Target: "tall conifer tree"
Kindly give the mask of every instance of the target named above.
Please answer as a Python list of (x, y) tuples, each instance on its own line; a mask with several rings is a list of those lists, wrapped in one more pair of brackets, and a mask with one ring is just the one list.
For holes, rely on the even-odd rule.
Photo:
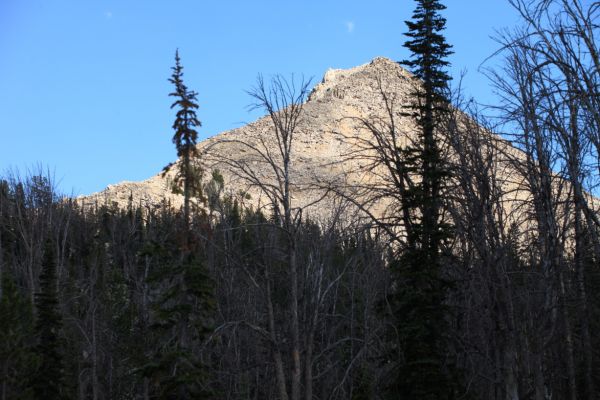
[(405, 21), (409, 30), (405, 35), (410, 39), (403, 44), (411, 53), (411, 59), (401, 63), (411, 68), (417, 81), (414, 94), (417, 102), (411, 108), (415, 111), (414, 115), (419, 128), (417, 145), (406, 150), (414, 157), (407, 157), (414, 164), (412, 169), (423, 179), (411, 195), (415, 198), (415, 207), (419, 208), (421, 216), (420, 229), (416, 229), (413, 241), (417, 241), (428, 257), (431, 264), (436, 264), (439, 252), (439, 245), (445, 233), (439, 223), (441, 202), (440, 195), (441, 186), (448, 174), (441, 159), (436, 137), (441, 120), (448, 111), (449, 102), (447, 97), (449, 77), (445, 69), (450, 63), (445, 59), (452, 53), (442, 34), (438, 33), (445, 28), (446, 20), (438, 13), (446, 8), (436, 0), (417, 0), (417, 6), (413, 15), (413, 21)]
[(37, 317), (35, 325), (35, 334), (38, 341), (34, 351), (38, 359), (38, 367), (33, 377), (32, 383), (34, 399), (47, 400), (64, 399), (64, 374), (63, 361), (60, 349), (60, 338), (59, 334), (62, 328), (62, 319), (58, 307), (59, 306), (56, 281), (56, 265), (54, 247), (49, 239), (45, 244), (40, 281), (40, 291), (35, 294), (35, 306), (37, 313)]
[(212, 331), (212, 322), (215, 305), (213, 283), (205, 267), (200, 238), (190, 225), (191, 219), (202, 220), (207, 227), (206, 214), (190, 215), (190, 198), (205, 201), (201, 189), (201, 169), (198, 165), (197, 136), (196, 128), (202, 125), (196, 116), (196, 93), (187, 89), (182, 80), (183, 70), (177, 50), (172, 75), (169, 81), (176, 87), (170, 95), (177, 98), (171, 107), (178, 109), (173, 127), (175, 131), (173, 138), (181, 164), (175, 176), (176, 188), (183, 187), (184, 203), (184, 224), (181, 236), (163, 245), (149, 244), (146, 255), (158, 258), (160, 266), (151, 280), (156, 286), (157, 298), (153, 303), (154, 319), (153, 329), (158, 338), (158, 347), (151, 360), (142, 369), (142, 373), (153, 381), (152, 390), (157, 399), (202, 399), (213, 398), (207, 383), (208, 374), (200, 355), (201, 347)]
[(407, 228), (407, 246), (392, 264), (395, 280), (395, 289), (389, 300), (393, 306), (399, 343), (395, 361), (395, 377), (391, 389), (392, 398), (428, 400), (454, 398), (456, 386), (451, 366), (447, 362), (447, 310), (444, 305), (445, 295), (448, 285), (441, 275), (440, 247), (443, 241), (448, 235), (448, 227), (443, 224), (441, 213), (441, 190), (448, 175), (443, 163), (438, 143), (443, 116), (448, 110), (447, 96), (449, 76), (444, 70), (449, 64), (446, 60), (451, 48), (440, 33), (445, 27), (445, 20), (439, 13), (446, 8), (436, 0), (418, 0), (412, 21), (406, 21), (408, 39), (404, 45), (411, 53), (411, 59), (402, 63), (411, 69), (415, 77), (414, 103), (408, 107), (417, 124), (417, 140), (404, 150), (405, 169), (415, 175), (417, 183), (406, 193), (410, 217)]
[(32, 320), (32, 306), (27, 297), (23, 295), (15, 284), (9, 271), (3, 271), (0, 284), (2, 291), (0, 299), (0, 399), (31, 399), (31, 390), (28, 384), (28, 379), (33, 369), (33, 359), (31, 349), (31, 343), (33, 331)]
[(184, 199), (184, 215), (186, 226), (189, 222), (190, 212), (190, 197), (200, 195), (200, 170), (197, 166), (196, 159), (198, 152), (196, 146), (198, 134), (196, 129), (200, 127), (201, 123), (196, 114), (198, 108), (197, 99), (197, 93), (187, 88), (183, 81), (183, 67), (179, 55), (178, 50), (176, 50), (175, 57), (175, 66), (171, 68), (173, 71), (169, 82), (174, 85), (174, 91), (168, 94), (176, 99), (172, 104), (170, 108), (177, 108), (176, 118), (172, 126), (175, 132), (172, 140), (176, 147), (178, 156), (181, 160), (181, 165), (178, 170), (175, 177), (175, 186), (178, 188), (182, 187)]

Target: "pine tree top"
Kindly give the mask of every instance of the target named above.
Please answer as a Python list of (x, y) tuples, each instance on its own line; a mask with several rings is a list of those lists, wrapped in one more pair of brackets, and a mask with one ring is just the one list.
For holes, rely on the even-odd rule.
[(175, 132), (172, 140), (176, 147), (179, 157), (184, 156), (187, 152), (187, 155), (195, 155), (195, 147), (198, 137), (198, 133), (196, 129), (201, 126), (201, 122), (197, 117), (195, 110), (199, 108), (197, 101), (197, 92), (188, 89), (183, 80), (183, 68), (178, 50), (176, 50), (175, 57), (175, 66), (171, 68), (173, 71), (171, 77), (167, 80), (174, 85), (174, 91), (168, 94), (177, 99), (172, 103), (171, 108), (178, 108), (175, 120), (172, 126)]
[(401, 64), (408, 66), (417, 78), (423, 80), (426, 92), (441, 95), (447, 87), (447, 83), (451, 78), (444, 69), (451, 64), (445, 59), (454, 52), (450, 50), (452, 46), (447, 43), (444, 36), (440, 32), (445, 29), (446, 19), (439, 13), (447, 8), (437, 0), (417, 0), (417, 5), (411, 21), (404, 21), (409, 30), (405, 35), (410, 39), (403, 44), (411, 53), (411, 59), (402, 61)]

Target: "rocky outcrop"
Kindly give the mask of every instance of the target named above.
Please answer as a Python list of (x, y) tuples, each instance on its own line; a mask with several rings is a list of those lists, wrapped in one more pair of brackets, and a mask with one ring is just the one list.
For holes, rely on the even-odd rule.
[[(328, 195), (317, 205), (311, 204), (322, 197), (330, 186), (372, 182), (386, 178), (384, 172), (371, 169), (362, 157), (353, 156), (357, 142), (370, 135), (364, 128), (362, 120), (389, 120), (382, 98), (382, 92), (389, 95), (389, 100), (395, 104), (394, 112), (397, 129), (405, 134), (405, 141), (414, 136), (415, 125), (412, 119), (403, 115), (402, 105), (408, 104), (412, 98), (412, 75), (397, 63), (385, 58), (375, 58), (370, 63), (349, 69), (331, 69), (327, 71), (321, 83), (317, 84), (308, 97), (295, 137), (292, 158), (293, 206), (299, 208), (307, 207), (303, 213), (322, 217), (331, 211), (336, 203), (334, 196)], [(198, 144), (205, 171), (219, 169), (224, 177), (226, 190), (235, 193), (242, 191), (250, 194), (248, 203), (256, 207), (267, 206), (268, 202), (260, 191), (245, 180), (232, 164), (238, 163), (259, 172), (263, 181), (274, 181), (274, 176), (251, 149), (251, 146), (274, 146), (275, 142), (271, 119), (267, 116), (245, 126), (218, 134)], [(141, 182), (125, 182), (108, 186), (105, 190), (79, 199), (85, 203), (116, 203), (120, 206), (125, 206), (131, 202), (146, 206), (158, 203), (166, 199), (175, 206), (181, 205), (182, 196), (171, 194), (168, 183), (172, 173), (165, 176), (159, 174)], [(517, 185), (514, 171), (507, 165), (497, 169), (506, 175), (505, 185)], [(371, 205), (373, 213), (380, 215), (386, 214), (387, 202), (383, 200)], [(496, 138), (500, 146), (517, 158), (522, 156), (506, 142)], [(522, 198), (527, 194), (512, 190), (513, 195)]]

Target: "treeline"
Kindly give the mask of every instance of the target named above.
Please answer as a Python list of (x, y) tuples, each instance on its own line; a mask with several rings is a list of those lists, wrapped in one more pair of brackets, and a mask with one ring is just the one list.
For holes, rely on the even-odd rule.
[[(600, 222), (595, 195), (600, 171), (600, 57), (597, 52), (597, 5), (573, 0), (509, 1), (521, 15), (524, 26), (501, 36), (503, 69), (490, 73), (503, 102), (494, 109), (494, 125), (482, 117), (478, 108), (449, 89), (446, 58), (452, 50), (441, 33), (445, 24), (440, 1), (421, 0), (408, 27), (409, 66), (415, 74), (414, 104), (397, 104), (381, 85), (381, 106), (388, 120), (361, 120), (365, 132), (351, 157), (362, 157), (367, 168), (385, 170), (387, 179), (361, 187), (328, 187), (329, 218), (314, 220), (292, 202), (295, 188), (291, 153), (300, 150), (294, 142), (309, 84), (260, 79), (250, 93), (257, 107), (263, 108), (273, 123), (274, 140), (238, 144), (254, 155), (249, 162), (232, 156), (220, 161), (267, 200), (268, 208), (249, 208), (247, 194), (229, 186), (217, 170), (206, 180), (197, 146), (196, 94), (185, 86), (178, 53), (172, 77), (177, 112), (174, 141), (180, 161), (164, 170), (176, 169), (172, 187), (185, 197), (181, 211), (168, 204), (116, 206), (109, 204), (84, 204), (57, 194), (49, 177), (41, 174), (0, 179), (0, 400), (13, 399), (490, 399), (596, 399), (600, 385)], [(415, 118), (416, 131), (408, 146), (400, 146), (404, 135), (399, 118)], [(383, 198), (390, 212), (375, 216), (370, 207)], [(490, 133), (502, 128), (512, 131), (511, 144)]]
[[(220, 215), (211, 221), (206, 214), (195, 213), (189, 225), (194, 237), (194, 248), (182, 250), (185, 233), (184, 215), (168, 205), (123, 210), (103, 205), (86, 210), (71, 201), (57, 199), (48, 179), (35, 176), (22, 182), (2, 181), (0, 195), (2, 267), (1, 342), (2, 399), (37, 398), (125, 399), (130, 398), (277, 398), (275, 354), (279, 354), (286, 376), (290, 361), (289, 271), (286, 262), (286, 239), (279, 223), (268, 216), (249, 210), (241, 211), (236, 201), (226, 198), (216, 204)], [(311, 350), (310, 369), (314, 395), (319, 398), (340, 397), (374, 390), (376, 367), (371, 348), (379, 339), (382, 323), (375, 309), (389, 281), (378, 240), (352, 227), (333, 226), (326, 228), (307, 221), (299, 225), (295, 237), (298, 264), (299, 332), (303, 347)], [(184, 252), (196, 261), (192, 269), (182, 256)], [(51, 332), (57, 337), (45, 346), (45, 332)]]

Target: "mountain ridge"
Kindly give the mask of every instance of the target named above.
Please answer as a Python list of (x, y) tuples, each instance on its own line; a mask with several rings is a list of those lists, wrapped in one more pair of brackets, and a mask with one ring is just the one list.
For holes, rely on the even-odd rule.
[[(382, 93), (386, 93), (387, 98), (395, 107), (393, 111), (396, 127), (403, 135), (403, 145), (408, 144), (416, 131), (415, 121), (404, 112), (403, 107), (413, 100), (414, 76), (396, 62), (384, 57), (377, 57), (369, 62), (349, 69), (329, 69), (307, 97), (295, 135), (291, 164), (292, 206), (298, 209), (305, 208), (306, 214), (326, 218), (337, 204), (333, 196), (325, 196), (325, 192), (334, 185), (346, 187), (365, 186), (378, 180), (385, 180), (385, 171), (374, 170), (362, 157), (351, 157), (356, 151), (356, 144), (369, 136), (364, 126), (364, 120), (384, 122), (388, 117), (383, 102)], [(253, 153), (250, 146), (270, 146), (274, 137), (272, 122), (267, 115), (245, 125), (220, 133), (198, 143), (205, 182), (210, 178), (212, 170), (218, 169), (224, 177), (226, 191), (233, 195), (241, 191), (250, 195), (247, 204), (258, 208), (269, 205), (262, 192), (242, 178), (234, 165), (240, 165), (257, 170), (265, 181), (273, 181), (268, 170), (263, 170), (262, 160)], [(182, 204), (182, 196), (174, 194), (169, 190), (169, 180), (172, 176), (172, 171), (164, 176), (159, 174), (140, 182), (123, 182), (109, 186), (102, 191), (78, 198), (83, 204), (115, 204), (120, 207), (126, 207), (130, 202), (137, 205), (151, 206), (166, 200), (176, 207)], [(380, 217), (395, 212), (389, 201), (382, 200), (371, 204), (369, 212)], [(490, 134), (503, 150), (517, 158), (522, 158), (522, 153), (501, 138)], [(505, 185), (518, 185), (514, 180), (514, 171), (508, 171), (501, 179)], [(514, 199), (527, 197), (521, 189), (506, 191), (513, 193)], [(322, 197), (326, 197), (319, 205), (312, 204)]]

